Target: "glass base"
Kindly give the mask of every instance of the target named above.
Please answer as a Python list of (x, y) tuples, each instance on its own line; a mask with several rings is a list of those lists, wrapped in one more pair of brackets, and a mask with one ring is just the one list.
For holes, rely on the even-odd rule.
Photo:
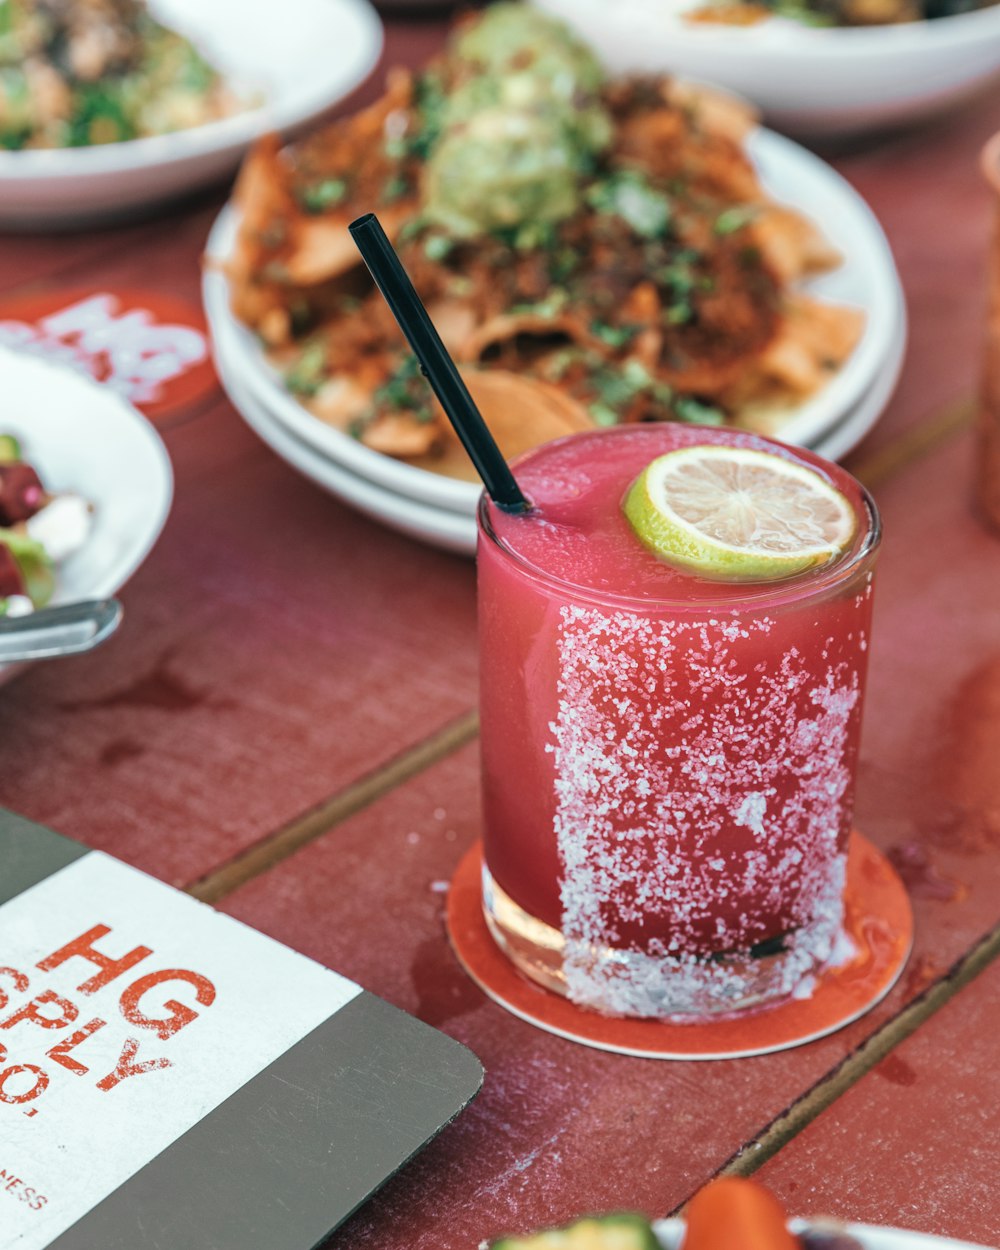
[(815, 924), (783, 936), (781, 950), (768, 952), (766, 943), (749, 951), (722, 953), (708, 957), (663, 951), (635, 951), (570, 941), (558, 930), (528, 913), (500, 888), (484, 864), (482, 871), (482, 904), (486, 923), (497, 945), (523, 974), (547, 989), (605, 1015), (684, 1021), (726, 1016), (810, 994), (816, 974), (840, 954), (849, 954), (844, 948), (842, 886), (840, 881), (836, 902), (824, 909)]

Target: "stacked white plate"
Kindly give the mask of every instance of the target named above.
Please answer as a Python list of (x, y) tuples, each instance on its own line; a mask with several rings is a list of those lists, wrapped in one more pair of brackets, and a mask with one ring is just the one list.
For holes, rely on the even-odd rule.
[[(253, 333), (235, 319), (231, 311), (227, 279), (220, 268), (233, 248), (239, 221), (234, 208), (226, 208), (210, 233), (203, 293), (220, 378), (235, 407), (260, 437), (279, 455), (307, 477), (356, 508), (401, 531), (448, 550), (474, 552), (477, 486), (423, 470), (376, 452), (313, 416), (285, 389)], [(905, 350), (906, 324), (903, 294), (891, 252), (875, 216), (850, 185), (822, 161), (787, 139), (760, 128), (747, 145), (765, 187), (776, 198), (812, 218), (844, 256), (843, 265), (809, 285), (814, 294), (861, 308), (866, 315), (862, 339), (839, 374), (816, 396), (802, 405), (781, 430), (781, 438), (837, 460), (855, 446), (880, 416), (895, 387)]]

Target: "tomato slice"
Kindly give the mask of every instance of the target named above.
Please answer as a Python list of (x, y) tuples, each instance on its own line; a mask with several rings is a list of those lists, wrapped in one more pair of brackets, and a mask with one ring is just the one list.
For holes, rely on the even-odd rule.
[(694, 1196), (685, 1210), (686, 1229), (680, 1250), (801, 1250), (801, 1243), (787, 1228), (787, 1215), (777, 1198), (760, 1184), (744, 1178), (724, 1177), (711, 1182)]

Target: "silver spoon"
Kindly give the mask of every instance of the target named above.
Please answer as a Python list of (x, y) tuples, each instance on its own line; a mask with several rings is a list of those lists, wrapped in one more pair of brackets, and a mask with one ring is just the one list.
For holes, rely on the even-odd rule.
[(113, 599), (80, 602), (44, 609), (16, 617), (0, 617), (0, 664), (51, 658), (89, 651), (106, 641), (116, 630), (122, 618), (123, 610), (120, 601)]

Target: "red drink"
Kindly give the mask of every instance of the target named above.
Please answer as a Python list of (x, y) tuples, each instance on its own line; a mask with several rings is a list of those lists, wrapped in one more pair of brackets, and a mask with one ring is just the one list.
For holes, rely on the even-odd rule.
[[(531, 516), (505, 516), (486, 500), (481, 507), (479, 561), (485, 874), (483, 903), (494, 936), (525, 972), (582, 1004), (615, 1014), (658, 1016), (728, 1011), (809, 991), (809, 976), (835, 956), (842, 929), (843, 892), (878, 534), (877, 514), (857, 483), (834, 464), (746, 433), (678, 425), (647, 425), (581, 435), (545, 446), (519, 461), (516, 477), (535, 507)], [(649, 461), (677, 447), (709, 443), (758, 448), (814, 469), (849, 500), (858, 521), (851, 547), (817, 569), (772, 582), (717, 581), (675, 569), (644, 548), (622, 512), (623, 495)]]

